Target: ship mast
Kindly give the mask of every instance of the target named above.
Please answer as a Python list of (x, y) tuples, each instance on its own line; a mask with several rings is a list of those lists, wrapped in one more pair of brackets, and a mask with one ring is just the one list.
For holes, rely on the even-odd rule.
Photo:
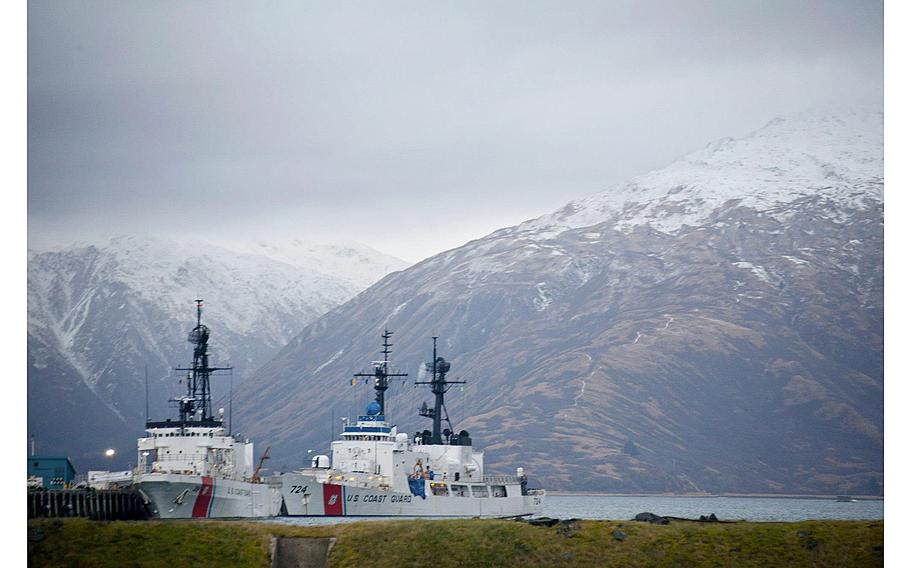
[(218, 371), (230, 371), (233, 367), (209, 367), (208, 340), (210, 336), (209, 328), (201, 323), (203, 300), (196, 299), (197, 319), (196, 326), (189, 332), (188, 341), (194, 345), (192, 367), (179, 367), (174, 370), (187, 372), (187, 395), (174, 400), (179, 406), (180, 421), (182, 425), (217, 426), (221, 424), (221, 420), (216, 419), (212, 414), (211, 403), (212, 394), (210, 383), (210, 376)]
[(389, 373), (389, 354), (392, 352), (389, 340), (393, 333), (387, 329), (382, 333), (383, 345), (383, 361), (374, 363), (373, 373), (358, 373), (353, 376), (356, 378), (361, 378), (374, 377), (374, 383), (373, 387), (377, 394), (375, 399), (379, 406), (379, 415), (385, 416), (385, 392), (389, 387), (389, 378), (408, 377), (408, 373)]
[[(427, 363), (426, 367), (432, 370), (432, 381), (415, 381), (415, 385), (430, 385), (435, 397), (434, 407), (431, 409), (424, 403), (419, 412), (420, 416), (431, 418), (434, 422), (430, 444), (443, 444), (441, 427), (442, 413), (445, 408), (444, 401), (444, 396), (451, 386), (457, 384), (465, 384), (465, 381), (452, 381), (446, 379), (446, 375), (450, 369), (450, 363), (443, 358), (437, 356), (437, 337), (433, 336), (433, 359), (431, 363)], [(446, 420), (451, 424), (446, 410)]]

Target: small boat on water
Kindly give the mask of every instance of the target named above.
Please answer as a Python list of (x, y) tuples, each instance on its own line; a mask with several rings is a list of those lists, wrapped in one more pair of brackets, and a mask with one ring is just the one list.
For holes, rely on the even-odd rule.
[[(373, 363), (373, 373), (354, 375), (372, 379), (376, 395), (356, 421), (345, 426), (340, 439), (331, 443), (331, 456), (319, 455), (312, 459), (311, 467), (275, 476), (271, 479), (280, 486), (283, 499), (282, 513), (291, 516), (413, 516), (513, 517), (541, 513), (545, 497), (545, 490), (528, 488), (528, 479), (522, 468), (517, 468), (515, 476), (484, 474), (484, 452), (474, 450), (470, 434), (465, 430), (455, 433), (444, 404), (444, 396), (451, 386), (465, 382), (446, 378), (451, 367), (449, 362), (437, 355), (436, 338), (433, 338), (433, 360), (425, 365), (430, 379), (414, 383), (430, 387), (435, 397), (434, 405), (429, 408), (425, 402), (419, 411), (420, 416), (432, 419), (433, 428), (411, 436), (390, 425), (385, 414), (385, 394), (391, 377), (404, 377), (408, 375), (389, 371), (390, 333), (387, 329), (383, 334), (383, 360)], [(448, 422), (448, 428), (442, 429), (442, 421)]]
[(259, 466), (254, 466), (253, 442), (233, 435), (225, 428), (222, 408), (215, 417), (212, 412), (210, 377), (218, 371), (227, 371), (230, 367), (213, 367), (209, 365), (208, 341), (210, 334), (209, 328), (201, 323), (202, 300), (197, 300), (197, 321), (187, 340), (195, 346), (192, 367), (176, 369), (186, 372), (186, 394), (172, 400), (179, 410), (179, 420), (146, 421), (147, 436), (138, 439), (138, 465), (133, 474), (133, 486), (144, 500), (151, 515), (158, 518), (249, 518), (275, 516), (282, 505), (279, 487), (259, 480)]
[(836, 496), (836, 501), (839, 502), (856, 502), (857, 500), (851, 496), (847, 495), (840, 495)]

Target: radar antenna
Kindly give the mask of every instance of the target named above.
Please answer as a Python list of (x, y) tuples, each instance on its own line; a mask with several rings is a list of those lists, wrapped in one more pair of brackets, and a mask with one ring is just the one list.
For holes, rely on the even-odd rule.
[[(210, 383), (210, 377), (220, 371), (231, 371), (233, 367), (209, 367), (208, 341), (210, 336), (209, 328), (201, 323), (203, 300), (197, 298), (196, 303), (197, 317), (196, 326), (188, 333), (188, 341), (194, 345), (193, 356), (193, 364), (189, 367), (176, 367), (176, 371), (186, 371), (187, 390), (186, 395), (172, 400), (179, 407), (180, 423), (181, 427), (188, 426), (220, 426), (223, 421), (212, 414), (212, 395)], [(158, 426), (162, 424), (148, 422), (147, 427)]]
[(447, 380), (446, 376), (452, 365), (442, 357), (437, 356), (437, 336), (433, 336), (433, 361), (425, 364), (427, 369), (432, 371), (432, 381), (415, 381), (415, 385), (430, 385), (435, 397), (435, 403), (433, 408), (428, 408), (425, 402), (419, 411), (420, 416), (431, 418), (433, 422), (433, 427), (430, 444), (443, 444), (441, 429), (442, 413), (445, 411), (450, 433), (453, 428), (445, 410), (444, 397), (446, 392), (455, 384), (465, 384), (465, 381), (454, 380)]

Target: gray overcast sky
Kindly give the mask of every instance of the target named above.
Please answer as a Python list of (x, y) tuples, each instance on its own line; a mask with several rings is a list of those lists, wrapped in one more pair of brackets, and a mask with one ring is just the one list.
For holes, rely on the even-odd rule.
[(883, 73), (883, 10), (880, 2), (723, 1), (719, 2), (563, 1), (545, 2), (66, 2), (54, 0), (28, 2), (28, 206), (30, 246), (120, 232), (153, 232), (221, 239), (308, 237), (357, 240), (412, 262), (540, 214), (670, 161), (719, 137), (743, 135), (776, 115), (822, 104), (881, 102)]

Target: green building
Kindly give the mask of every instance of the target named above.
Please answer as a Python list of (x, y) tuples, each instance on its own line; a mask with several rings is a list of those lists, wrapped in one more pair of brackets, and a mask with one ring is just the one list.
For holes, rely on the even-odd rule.
[(63, 489), (65, 485), (70, 484), (76, 475), (76, 471), (72, 463), (68, 457), (62, 456), (39, 456), (33, 455), (28, 457), (28, 465), (27, 470), (29, 478), (33, 476), (42, 478), (42, 484), (45, 489)]

